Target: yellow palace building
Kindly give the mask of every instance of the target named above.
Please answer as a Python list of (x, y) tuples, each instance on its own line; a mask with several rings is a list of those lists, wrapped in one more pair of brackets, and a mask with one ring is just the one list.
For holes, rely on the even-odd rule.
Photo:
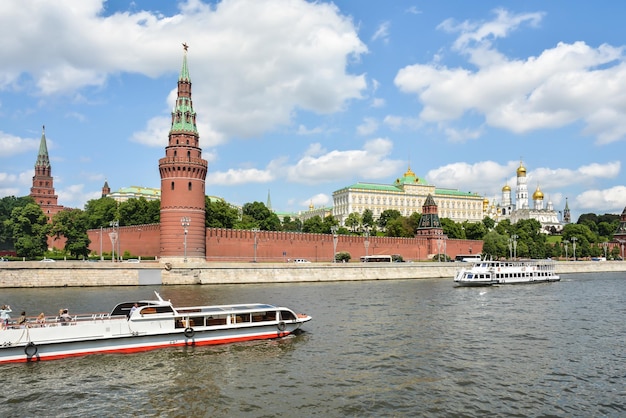
[(438, 207), (439, 217), (449, 218), (456, 222), (480, 222), (483, 218), (483, 199), (479, 194), (470, 192), (463, 192), (456, 189), (437, 188), (416, 175), (409, 166), (403, 177), (399, 178), (392, 184), (364, 183), (360, 182), (333, 192), (333, 207), (332, 214), (342, 226), (350, 213), (358, 213), (362, 215), (366, 209), (371, 210), (375, 220), (386, 210), (398, 210), (402, 216), (409, 217), (413, 212), (421, 213), (426, 198), (431, 195)]

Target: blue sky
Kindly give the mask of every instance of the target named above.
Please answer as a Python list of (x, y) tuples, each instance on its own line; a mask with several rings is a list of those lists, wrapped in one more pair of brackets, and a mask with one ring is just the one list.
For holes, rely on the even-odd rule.
[(621, 166), (626, 150), (626, 61), (623, 23), (626, 3), (551, 1), (375, 1), (229, 0), (218, 2), (185, 1), (7, 0), (0, 5), (0, 197), (29, 194), (43, 124), (60, 205), (82, 208), (87, 200), (99, 198), (105, 179), (113, 190), (129, 186), (160, 187), (158, 159), (163, 157), (183, 54), (182, 42), (189, 44), (188, 61), (203, 156), (209, 163), (205, 193), (239, 204), (270, 199), (274, 211), (295, 212), (332, 204), (332, 192), (357, 182), (393, 183), (408, 167), (435, 186), (475, 192), (499, 201), (503, 185), (515, 186), (515, 170), (522, 159), (527, 169), (529, 193), (539, 187), (559, 211), (567, 197), (574, 221), (582, 213), (621, 213), (626, 205), (626, 180)]

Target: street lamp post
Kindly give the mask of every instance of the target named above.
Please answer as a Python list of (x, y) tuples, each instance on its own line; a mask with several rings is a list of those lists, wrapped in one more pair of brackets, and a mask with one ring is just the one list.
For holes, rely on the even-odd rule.
[(331, 228), (331, 232), (333, 235), (333, 261), (331, 262), (335, 263), (336, 261), (336, 255), (338, 240), (338, 234), (337, 236), (338, 227), (336, 226), (332, 226)]
[(118, 233), (116, 230), (117, 227), (119, 230), (119, 221), (115, 220), (116, 221), (112, 221), (108, 224), (112, 227), (112, 232), (108, 233), (111, 240), (112, 246), (112, 253), (111, 258), (112, 262), (115, 262), (116, 258), (115, 257), (115, 250), (116, 242), (118, 242)]
[(253, 228), (252, 230), (254, 233), (254, 261), (256, 264), (257, 260), (257, 243), (258, 245), (257, 236), (258, 231), (259, 233), (259, 228)]
[(564, 240), (563, 243), (565, 248), (566, 256), (566, 261), (568, 261), (568, 246), (569, 242), (568, 240)]
[(190, 225), (190, 221), (191, 221), (189, 217), (182, 217), (181, 220), (181, 226), (183, 227), (184, 231), (184, 261), (186, 264), (187, 260), (187, 240), (188, 228)]
[(576, 261), (576, 241), (579, 239), (576, 237), (571, 237), (572, 242), (573, 254), (574, 261)]
[(369, 243), (370, 245), (369, 238), (369, 232), (367, 229), (364, 233), (364, 243), (366, 255), (366, 258), (369, 254)]
[(513, 258), (516, 259), (517, 259), (517, 251), (516, 253), (517, 247), (517, 241), (519, 237), (519, 236), (514, 234), (514, 235), (511, 236), (513, 249)]
[(100, 261), (104, 260), (103, 259), (103, 249), (102, 251), (103, 245), (103, 228), (101, 225), (100, 230)]
[(604, 251), (604, 258), (607, 259), (608, 259), (607, 256), (608, 242), (603, 242), (602, 244)]

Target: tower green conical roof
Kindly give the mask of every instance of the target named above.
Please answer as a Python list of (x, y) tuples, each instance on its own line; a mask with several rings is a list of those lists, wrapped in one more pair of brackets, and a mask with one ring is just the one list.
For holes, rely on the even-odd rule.
[(50, 164), (45, 134), (45, 125), (42, 128), (42, 133), (39, 150), (37, 159), (35, 167), (42, 167), (49, 168)]
[(183, 62), (181, 71), (179, 79), (179, 81), (185, 81), (189, 82), (191, 81), (189, 75), (187, 64), (187, 55), (188, 45), (185, 43), (183, 43), (184, 53)]

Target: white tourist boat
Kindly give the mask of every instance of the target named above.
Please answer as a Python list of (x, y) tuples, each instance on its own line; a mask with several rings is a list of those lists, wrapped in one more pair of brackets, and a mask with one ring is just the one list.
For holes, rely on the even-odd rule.
[(481, 260), (472, 263), (459, 269), (455, 275), (454, 280), (458, 286), (485, 286), (503, 284), (512, 284), (533, 283), (550, 282), (559, 281), (560, 277), (556, 274), (554, 261), (550, 260), (490, 261), (492, 260)]
[[(120, 303), (109, 313), (71, 315), (69, 321), (64, 322), (61, 317), (46, 317), (44, 322), (29, 322), (24, 326), (10, 325), (5, 329), (0, 329), (0, 363), (48, 360), (99, 353), (130, 353), (168, 347), (195, 345), (211, 345), (254, 340), (281, 338), (290, 335), (312, 318), (308, 315), (298, 314), (287, 308), (264, 304), (251, 304), (185, 307), (174, 307), (170, 301), (165, 301), (155, 292), (157, 299), (132, 302)], [(136, 308), (131, 312), (136, 303)]]

